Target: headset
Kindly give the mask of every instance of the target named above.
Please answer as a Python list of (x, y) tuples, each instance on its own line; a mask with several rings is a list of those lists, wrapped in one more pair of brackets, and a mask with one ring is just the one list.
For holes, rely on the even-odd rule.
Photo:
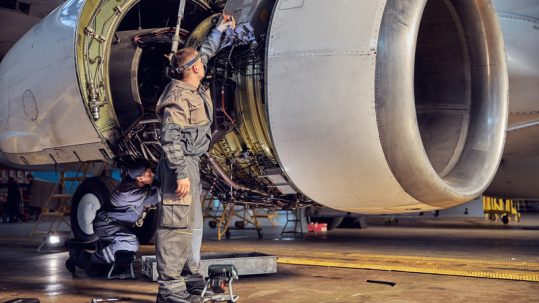
[(181, 75), (185, 70), (194, 65), (197, 60), (202, 56), (199, 52), (195, 57), (186, 63), (180, 66), (178, 66), (178, 64), (177, 59), (175, 53), (172, 57), (172, 66), (167, 66), (166, 71), (167, 75), (172, 78), (179, 79), (181, 78)]

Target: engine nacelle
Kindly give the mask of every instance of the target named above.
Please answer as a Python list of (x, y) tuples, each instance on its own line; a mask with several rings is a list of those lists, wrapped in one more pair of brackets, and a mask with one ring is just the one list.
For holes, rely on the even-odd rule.
[(275, 8), (271, 24), (267, 57), (267, 107), (272, 140), (281, 166), (297, 188), (316, 201), (337, 209), (367, 213), (415, 211), (448, 207), (473, 199), (483, 191), (495, 174), (503, 149), (507, 116), (508, 80), (502, 37), (493, 6), (489, 1), (445, 0), (419, 1), (280, 1)]

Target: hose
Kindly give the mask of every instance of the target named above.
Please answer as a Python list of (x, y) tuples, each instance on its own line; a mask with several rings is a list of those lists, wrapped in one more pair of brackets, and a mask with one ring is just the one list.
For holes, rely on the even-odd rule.
[(223, 181), (233, 188), (237, 190), (240, 190), (255, 193), (260, 195), (267, 196), (267, 193), (261, 191), (250, 189), (239, 184), (233, 181), (223, 170), (220, 166), (210, 154), (207, 153), (205, 154), (210, 164), (210, 166), (215, 173), (219, 176), (220, 176)]

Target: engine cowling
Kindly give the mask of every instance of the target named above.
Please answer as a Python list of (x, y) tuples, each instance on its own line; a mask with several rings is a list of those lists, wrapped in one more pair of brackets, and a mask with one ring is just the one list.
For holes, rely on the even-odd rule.
[(267, 109), (272, 141), (281, 166), (295, 186), (317, 202), (338, 209), (368, 213), (415, 211), (449, 207), (472, 199), (483, 191), (495, 174), (503, 149), (507, 116), (508, 79), (502, 37), (494, 9), (490, 1), (400, 1), (279, 1), (275, 8), (270, 28), (266, 67)]

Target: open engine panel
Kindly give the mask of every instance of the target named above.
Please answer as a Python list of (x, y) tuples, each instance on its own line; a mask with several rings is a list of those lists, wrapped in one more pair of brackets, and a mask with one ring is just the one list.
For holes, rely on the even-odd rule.
[[(214, 106), (214, 117), (212, 147), (208, 156), (203, 157), (201, 165), (201, 178), (204, 188), (220, 200), (262, 204), (271, 207), (286, 207), (313, 203), (299, 193), (290, 185), (275, 158), (266, 121), (264, 87), (264, 66), (266, 33), (275, 0), (245, 1), (241, 0), (225, 1), (201, 1), (187, 1), (180, 33), (180, 47), (198, 47), (217, 22), (221, 12), (234, 15), (237, 23), (236, 31), (228, 30), (223, 36), (222, 47), (213, 59), (208, 63), (206, 77), (203, 84), (210, 89)], [(141, 1), (131, 6), (118, 25), (111, 44), (108, 72), (112, 102), (117, 124), (112, 128), (103, 132), (116, 156), (114, 160), (118, 166), (137, 159), (144, 159), (156, 166), (160, 156), (160, 124), (155, 115), (155, 106), (164, 88), (171, 81), (165, 72), (173, 36), (177, 7), (177, 1)]]

